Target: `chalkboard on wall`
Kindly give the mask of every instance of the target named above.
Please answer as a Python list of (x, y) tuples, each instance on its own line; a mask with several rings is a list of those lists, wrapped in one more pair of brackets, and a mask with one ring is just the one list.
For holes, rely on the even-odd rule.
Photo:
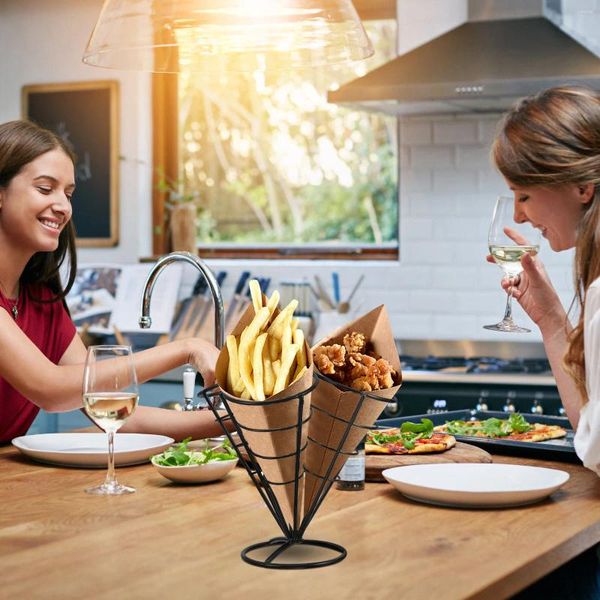
[(76, 189), (73, 199), (73, 219), (77, 235), (77, 246), (94, 247), (113, 246), (118, 243), (118, 132), (117, 127), (118, 95), (118, 81), (93, 81), (89, 82), (58, 84), (30, 85), (22, 87), (22, 109), (23, 117), (54, 131), (71, 144), (78, 158), (76, 170)]

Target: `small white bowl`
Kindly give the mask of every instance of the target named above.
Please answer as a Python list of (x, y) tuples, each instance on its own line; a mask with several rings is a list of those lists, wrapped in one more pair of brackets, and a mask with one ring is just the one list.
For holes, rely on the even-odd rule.
[(238, 458), (230, 460), (221, 460), (203, 465), (186, 465), (179, 467), (167, 467), (156, 464), (153, 459), (151, 461), (157, 471), (164, 477), (176, 483), (205, 483), (222, 479), (237, 466)]
[(158, 472), (158, 473), (176, 483), (204, 483), (218, 480), (224, 478), (228, 473), (234, 469), (238, 461), (237, 457), (231, 460), (210, 462), (205, 464), (195, 465), (173, 466), (163, 466), (155, 463), (155, 457), (152, 457), (151, 462)]

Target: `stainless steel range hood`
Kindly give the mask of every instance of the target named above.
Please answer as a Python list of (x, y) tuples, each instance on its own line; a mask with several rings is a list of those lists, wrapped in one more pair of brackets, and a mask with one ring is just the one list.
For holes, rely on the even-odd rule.
[(429, 114), (475, 112), (493, 112), (506, 109), (518, 98), (555, 85), (576, 84), (600, 89), (600, 59), (544, 17), (524, 18), (468, 22), (372, 71), (328, 94), (328, 100), (392, 114)]

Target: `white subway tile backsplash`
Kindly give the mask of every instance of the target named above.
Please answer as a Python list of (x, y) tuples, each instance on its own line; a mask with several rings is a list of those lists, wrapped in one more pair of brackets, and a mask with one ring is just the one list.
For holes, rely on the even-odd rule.
[(408, 172), (400, 173), (400, 188), (402, 192), (428, 192), (432, 191), (433, 185), (433, 175), (431, 169), (425, 169), (419, 170), (413, 169), (409, 169)]
[(433, 222), (433, 239), (440, 240), (452, 240), (461, 241), (468, 240), (471, 236), (475, 235), (480, 238), (479, 232), (486, 231), (489, 225), (489, 219), (484, 219), (480, 217), (451, 217), (453, 218), (439, 219)]
[[(482, 231), (476, 231), (470, 232), (470, 235), (465, 235), (464, 241), (458, 241), (453, 243), (453, 250), (456, 264), (461, 265), (471, 265), (478, 266), (483, 265), (487, 266), (486, 257), (488, 253), (488, 247), (487, 230)], [(500, 273), (499, 269), (495, 267), (498, 273)], [(490, 264), (490, 268), (496, 266)]]
[(455, 264), (455, 248), (453, 243), (446, 242), (428, 241), (424, 242), (420, 241), (415, 241), (401, 246), (401, 262), (416, 265), (451, 265)]
[(433, 122), (433, 135), (434, 143), (439, 144), (464, 144), (473, 143), (478, 141), (478, 125), (477, 121), (470, 119), (462, 119), (458, 118), (453, 120)]
[(481, 119), (478, 124), (478, 140), (489, 148), (490, 148), (497, 131), (499, 123), (502, 117), (499, 113), (493, 115), (489, 115)]
[(454, 167), (455, 162), (454, 153), (454, 147), (450, 146), (414, 146), (410, 152), (410, 168), (419, 169), (445, 168)]
[(400, 224), (401, 238), (407, 241), (420, 240), (430, 240), (433, 235), (434, 221), (430, 218), (417, 218), (413, 217), (404, 219)]
[[(402, 266), (392, 267), (381, 271), (380, 284), (386, 293), (386, 297), (391, 299), (390, 306), (396, 309), (400, 309), (405, 310), (407, 308), (402, 304), (397, 306), (394, 303), (396, 299), (404, 301), (405, 290), (424, 289), (430, 289), (435, 283), (433, 277), (431, 266), (420, 264), (417, 266), (411, 266), (403, 263), (408, 262), (401, 258), (400, 262)], [(399, 298), (395, 298), (393, 294), (398, 294)]]
[(480, 170), (478, 173), (478, 190), (482, 192), (488, 192), (490, 196), (495, 197), (498, 195), (510, 195), (511, 193), (509, 188), (506, 182), (500, 173), (490, 167), (490, 170)]
[(482, 339), (480, 330), (485, 331), (482, 327), (481, 321), (477, 316), (459, 315), (452, 311), (450, 307), (444, 307), (444, 311), (440, 311), (432, 317), (432, 329), (433, 335), (428, 336), (434, 339)]
[(471, 266), (464, 267), (462, 266), (454, 266), (451, 270), (444, 266), (432, 266), (431, 271), (432, 285), (439, 289), (458, 290), (470, 289), (474, 283), (478, 282), (478, 268)]
[[(419, 193), (413, 192), (405, 194), (405, 197), (401, 199), (401, 203), (405, 203), (408, 214), (412, 217), (424, 217), (434, 219), (455, 215), (457, 211), (457, 199), (455, 196), (438, 193)], [(406, 218), (404, 211), (401, 211), (401, 219)], [(401, 208), (406, 208), (402, 205)]]
[(410, 292), (409, 297), (409, 305), (412, 311), (416, 313), (429, 313), (434, 314), (448, 310), (447, 306), (455, 308), (457, 300), (457, 294), (455, 291), (439, 289), (430, 289), (432, 290), (416, 291)]
[[(479, 287), (470, 290), (470, 294), (459, 294), (456, 301), (455, 308), (456, 313), (461, 314), (483, 315), (489, 312), (490, 308), (497, 305), (499, 313), (504, 308), (506, 297), (499, 284), (500, 279), (498, 279), (498, 286), (497, 290), (483, 291), (478, 291)], [(478, 282), (473, 281), (474, 285)]]
[(463, 192), (457, 196), (457, 216), (472, 217), (478, 216), (487, 219), (489, 224), (496, 199), (496, 195), (485, 193), (477, 193)]
[(428, 145), (433, 142), (433, 128), (430, 121), (406, 120), (401, 123), (400, 134), (400, 143), (405, 147), (409, 146)]
[(393, 330), (397, 338), (412, 339), (431, 339), (436, 337), (435, 331), (433, 325), (433, 315), (420, 315), (408, 314), (390, 313), (390, 320)]
[(461, 191), (475, 191), (479, 189), (478, 185), (479, 181), (478, 176), (478, 171), (473, 169), (461, 169), (463, 170), (442, 168), (433, 170), (433, 192), (455, 193)]
[(464, 168), (471, 169), (475, 168), (488, 169), (491, 163), (490, 158), (489, 147), (485, 145), (482, 144), (478, 145), (470, 145), (458, 146), (456, 149), (456, 165), (458, 169)]

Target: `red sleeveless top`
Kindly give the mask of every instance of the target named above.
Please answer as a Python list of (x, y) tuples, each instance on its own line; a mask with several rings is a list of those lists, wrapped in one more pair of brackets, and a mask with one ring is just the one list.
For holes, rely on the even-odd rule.
[[(53, 293), (47, 286), (30, 284), (27, 290), (23, 289), (17, 302), (18, 315), (16, 321), (17, 325), (48, 359), (57, 365), (73, 339), (76, 329), (61, 300), (44, 304), (34, 301), (27, 292), (30, 291), (35, 297), (46, 300), (53, 297)], [(40, 409), (16, 390), (0, 376), (0, 443), (6, 443), (17, 437), (26, 433)], [(0, 292), (0, 309), (6, 310), (13, 319), (14, 301), (6, 299)], [(10, 352), (10, 348), (0, 348), (0, 352)]]

